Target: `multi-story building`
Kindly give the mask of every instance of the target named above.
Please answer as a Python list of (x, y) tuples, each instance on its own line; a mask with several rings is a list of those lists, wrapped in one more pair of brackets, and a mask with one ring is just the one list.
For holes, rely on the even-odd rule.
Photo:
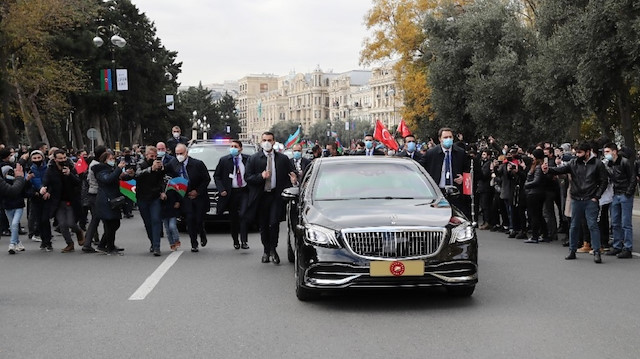
[(369, 116), (364, 116), (366, 111), (366, 106), (371, 104), (371, 92), (368, 83), (372, 75), (371, 71), (365, 70), (355, 70), (341, 74), (330, 81), (329, 91), (330, 111), (330, 117), (331, 121), (339, 120), (343, 122), (350, 122), (357, 119), (370, 120)]
[(390, 130), (395, 128), (399, 122), (397, 114), (403, 105), (401, 97), (396, 90), (395, 77), (392, 70), (388, 65), (372, 70), (355, 70), (339, 74), (322, 72), (319, 67), (311, 73), (294, 73), (278, 78), (273, 75), (250, 75), (239, 80), (239, 95), (237, 100), (238, 116), (242, 131), (240, 135), (240, 140), (257, 142), (264, 131), (268, 131), (275, 124), (282, 121), (293, 121), (308, 129), (319, 121), (335, 121), (350, 122), (356, 120), (366, 120), (374, 124), (377, 119), (381, 120)]
[(369, 111), (374, 120), (379, 120), (389, 129), (395, 129), (400, 121), (399, 113), (399, 109), (404, 106), (401, 94), (398, 93), (398, 89), (396, 83), (396, 77), (393, 69), (388, 65), (374, 69), (369, 83), (372, 94), (372, 105)]
[[(257, 97), (263, 94), (273, 91), (277, 89), (278, 78), (274, 75), (270, 74), (263, 74), (259, 75), (251, 75), (244, 77), (238, 81), (239, 85), (239, 94), (237, 100), (238, 119), (241, 129), (241, 133), (239, 134), (240, 140), (244, 141), (253, 140), (253, 138), (249, 137), (249, 131), (254, 132), (250, 127), (248, 121), (249, 117), (250, 104), (257, 104)], [(256, 118), (258, 117), (256, 113)]]

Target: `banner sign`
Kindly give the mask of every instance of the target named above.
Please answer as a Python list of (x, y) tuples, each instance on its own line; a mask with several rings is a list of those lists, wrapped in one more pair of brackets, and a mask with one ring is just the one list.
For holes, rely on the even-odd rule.
[(117, 89), (117, 91), (127, 91), (128, 89), (128, 78), (127, 69), (116, 69)]

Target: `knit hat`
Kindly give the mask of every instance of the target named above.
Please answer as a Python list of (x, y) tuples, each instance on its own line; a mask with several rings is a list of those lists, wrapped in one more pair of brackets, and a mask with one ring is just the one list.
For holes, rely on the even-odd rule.
[(542, 159), (544, 158), (544, 154), (543, 150), (539, 149), (535, 149), (532, 153), (535, 159)]
[(43, 152), (39, 150), (34, 150), (30, 153), (30, 157), (35, 156), (33, 155), (38, 154), (40, 155), (44, 158), (45, 156)]
[(560, 145), (560, 147), (562, 150), (562, 151), (566, 153), (571, 152), (571, 145), (568, 143), (564, 143)]
[(2, 177), (6, 177), (7, 173), (12, 172), (13, 172), (13, 168), (11, 166), (7, 165), (6, 165), (1, 168)]

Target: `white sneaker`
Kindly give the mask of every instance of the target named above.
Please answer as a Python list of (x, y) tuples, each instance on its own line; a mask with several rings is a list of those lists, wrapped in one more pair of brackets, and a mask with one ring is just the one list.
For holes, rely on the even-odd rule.
[(9, 244), (9, 248), (8, 250), (9, 254), (14, 254), (16, 253), (16, 249), (14, 244)]
[(32, 241), (36, 242), (40, 242), (42, 241), (40, 236), (33, 235), (31, 238)]
[(20, 242), (18, 242), (18, 243), (15, 248), (16, 248), (16, 250), (21, 252), (24, 251), (25, 251), (25, 249), (24, 245)]

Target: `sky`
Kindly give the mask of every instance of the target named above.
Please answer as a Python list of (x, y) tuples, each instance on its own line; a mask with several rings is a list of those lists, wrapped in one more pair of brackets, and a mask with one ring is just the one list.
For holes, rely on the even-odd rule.
[(323, 71), (339, 73), (362, 68), (359, 64), (359, 55), (368, 32), (364, 24), (364, 17), (372, 5), (372, 0), (170, 0), (130, 0), (156, 25), (157, 35), (168, 50), (178, 52), (177, 61), (182, 63), (182, 73), (177, 77), (182, 86), (197, 85), (200, 81), (204, 84), (221, 83), (227, 80), (237, 80), (249, 74), (266, 74), (288, 75), (291, 71), (309, 73), (319, 66)]

